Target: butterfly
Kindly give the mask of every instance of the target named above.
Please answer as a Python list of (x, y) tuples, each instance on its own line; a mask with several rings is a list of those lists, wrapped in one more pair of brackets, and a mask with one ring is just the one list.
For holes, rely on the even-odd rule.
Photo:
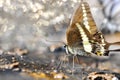
[(110, 50), (109, 49), (110, 46), (113, 45), (120, 44), (120, 42), (110, 43), (106, 42), (104, 37), (102, 33), (98, 30), (95, 22), (92, 16), (89, 4), (87, 2), (81, 1), (80, 4), (74, 13), (71, 19), (70, 24), (68, 27), (67, 32), (66, 30), (66, 34), (67, 44), (65, 45), (66, 53), (69, 54), (73, 55), (76, 56), (74, 55), (90, 56), (95, 56), (93, 55), (100, 56), (108, 56), (109, 54), (109, 52), (114, 51), (120, 51), (120, 49)]

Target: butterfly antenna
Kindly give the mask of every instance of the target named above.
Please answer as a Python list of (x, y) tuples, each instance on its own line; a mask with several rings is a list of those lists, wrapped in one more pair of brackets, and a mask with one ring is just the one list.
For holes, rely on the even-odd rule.
[(44, 39), (45, 41), (55, 43), (61, 43), (65, 45), (67, 45), (62, 41), (56, 41), (52, 40)]

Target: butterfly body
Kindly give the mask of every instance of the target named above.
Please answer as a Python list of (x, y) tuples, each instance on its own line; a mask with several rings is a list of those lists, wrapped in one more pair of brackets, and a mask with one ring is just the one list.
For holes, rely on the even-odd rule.
[(101, 32), (97, 30), (97, 28), (91, 13), (89, 6), (87, 2), (84, 2), (82, 1), (77, 9), (74, 14), (72, 18), (69, 26), (66, 33), (67, 38), (67, 42), (66, 51), (68, 54), (79, 55), (91, 56), (94, 55), (102, 56), (107, 55), (105, 54), (107, 49), (106, 45), (106, 41), (105, 41), (103, 36)]

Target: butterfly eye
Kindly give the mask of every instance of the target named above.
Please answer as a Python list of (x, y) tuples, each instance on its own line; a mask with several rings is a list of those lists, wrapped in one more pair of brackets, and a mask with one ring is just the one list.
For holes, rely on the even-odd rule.
[(68, 46), (66, 45), (62, 46), (65, 48)]
[(67, 45), (64, 45), (63, 48), (65, 51), (67, 49)]

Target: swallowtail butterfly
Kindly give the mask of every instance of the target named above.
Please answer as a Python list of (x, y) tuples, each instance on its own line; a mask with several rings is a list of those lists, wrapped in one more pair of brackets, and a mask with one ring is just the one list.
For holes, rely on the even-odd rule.
[(65, 46), (66, 50), (66, 53), (69, 54), (77, 55), (90, 56), (94, 55), (101, 56), (108, 56), (109, 52), (112, 51), (120, 51), (119, 49), (113, 50), (109, 50), (109, 46), (112, 45), (116, 44), (120, 44), (120, 42), (110, 43), (106, 42), (103, 35), (102, 35), (101, 31), (98, 30), (96, 26), (95, 22), (92, 16), (89, 5), (87, 2), (81, 1), (80, 4), (73, 15), (69, 26), (66, 32), (67, 45)]

